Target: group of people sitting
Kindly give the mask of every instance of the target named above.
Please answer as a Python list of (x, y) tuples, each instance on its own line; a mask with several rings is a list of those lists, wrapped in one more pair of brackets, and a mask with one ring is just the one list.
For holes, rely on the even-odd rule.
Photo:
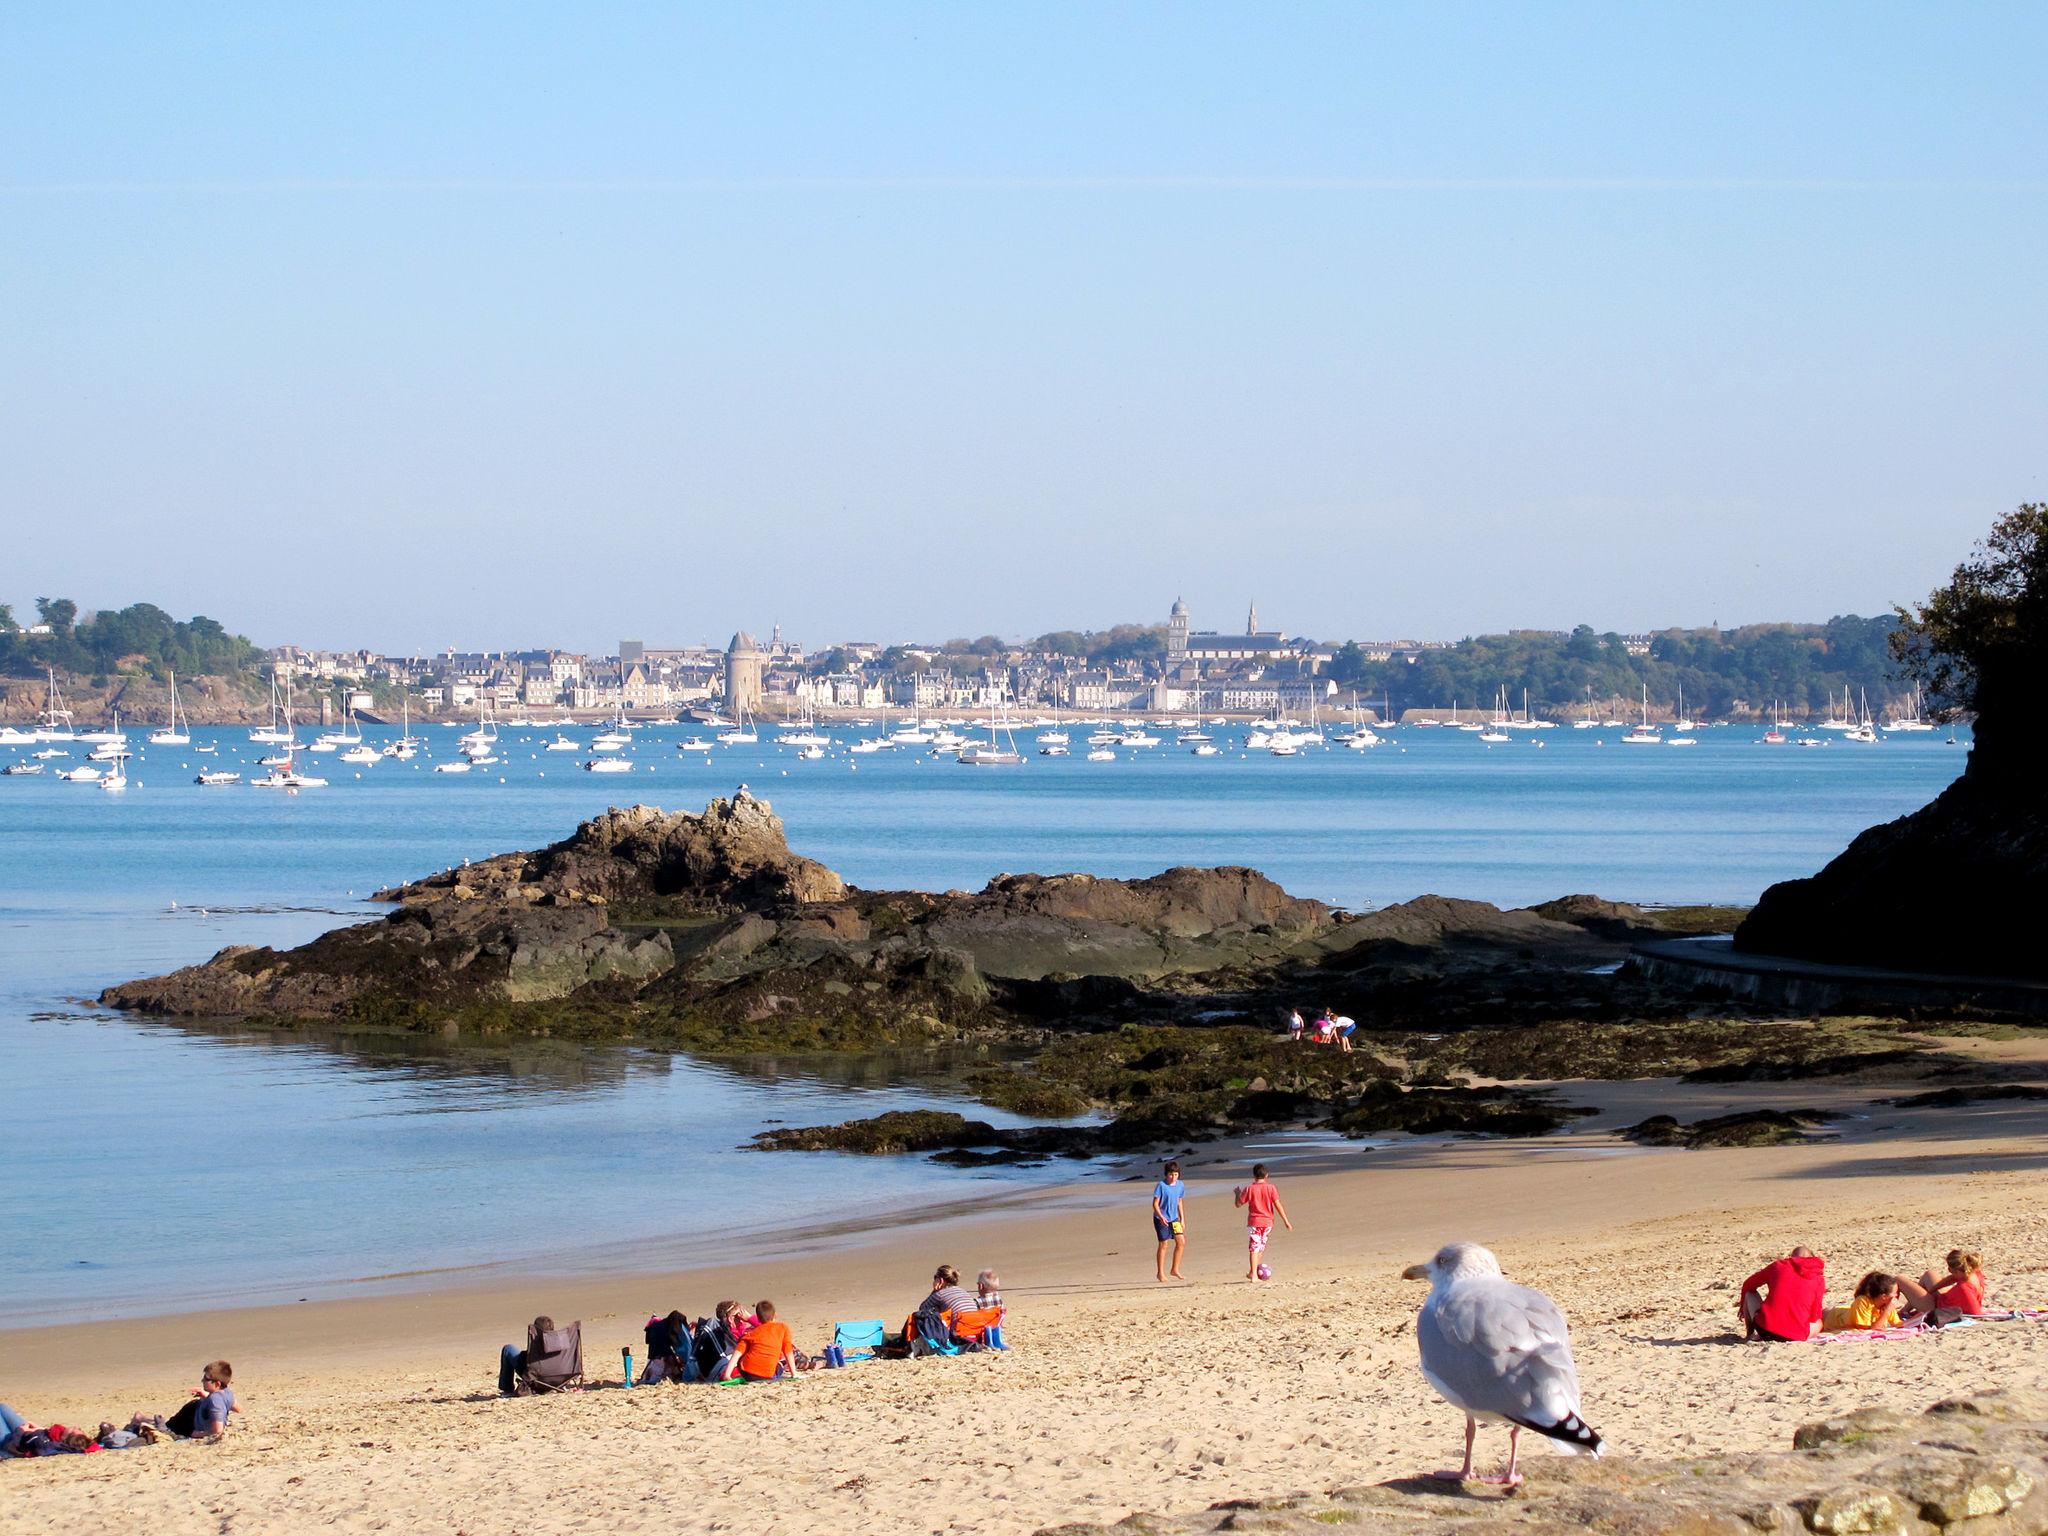
[(1795, 1342), (1810, 1340), (1816, 1332), (1831, 1333), (1878, 1330), (1918, 1325), (1941, 1327), (1984, 1312), (1985, 1282), (1981, 1257), (1976, 1251), (1953, 1249), (1945, 1256), (1943, 1276), (1926, 1270), (1917, 1280), (1883, 1271), (1870, 1271), (1860, 1280), (1850, 1301), (1843, 1306), (1826, 1307), (1825, 1261), (1803, 1244), (1743, 1281), (1736, 1304), (1748, 1340)]
[[(843, 1363), (837, 1337), (816, 1355), (797, 1350), (790, 1328), (779, 1319), (774, 1301), (761, 1300), (750, 1308), (728, 1299), (694, 1322), (679, 1310), (649, 1317), (643, 1329), (644, 1363), (636, 1373), (639, 1384), (767, 1382)], [(943, 1264), (934, 1274), (931, 1291), (895, 1334), (878, 1327), (861, 1341), (875, 1356), (901, 1358), (922, 1353), (950, 1353), (965, 1349), (1006, 1349), (1000, 1330), (1004, 1314), (1000, 1279), (993, 1270), (982, 1270), (972, 1292), (961, 1286), (959, 1270)], [(508, 1344), (501, 1349), (498, 1389), (505, 1396), (562, 1390), (582, 1383), (581, 1323), (560, 1327), (544, 1315), (532, 1320), (524, 1347)]]
[(1338, 1014), (1326, 1005), (1312, 1022), (1306, 1020), (1298, 1009), (1290, 1011), (1288, 1023), (1289, 1040), (1299, 1043), (1306, 1037), (1318, 1044), (1335, 1045), (1344, 1052), (1352, 1051), (1351, 1037), (1357, 1027), (1356, 1020)]
[(231, 1415), (241, 1411), (231, 1384), (234, 1372), (227, 1361), (212, 1361), (202, 1366), (200, 1386), (192, 1391), (187, 1401), (167, 1416), (136, 1412), (122, 1427), (105, 1420), (94, 1433), (57, 1423), (41, 1426), (29, 1422), (10, 1406), (0, 1402), (0, 1459), (21, 1458), (125, 1449), (169, 1439), (216, 1440), (227, 1432)]

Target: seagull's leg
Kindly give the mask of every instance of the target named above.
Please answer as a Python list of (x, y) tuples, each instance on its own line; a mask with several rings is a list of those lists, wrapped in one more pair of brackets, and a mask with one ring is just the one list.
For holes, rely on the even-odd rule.
[(1509, 1431), (1510, 1437), (1510, 1456), (1505, 1472), (1497, 1476), (1486, 1479), (1487, 1482), (1511, 1487), (1519, 1484), (1521, 1477), (1517, 1468), (1519, 1426), (1511, 1426)]
[(1473, 1450), (1476, 1431), (1476, 1421), (1469, 1413), (1466, 1417), (1465, 1432), (1465, 1449), (1463, 1466), (1458, 1472), (1440, 1471), (1430, 1474), (1434, 1479), (1468, 1482), (1472, 1475)]

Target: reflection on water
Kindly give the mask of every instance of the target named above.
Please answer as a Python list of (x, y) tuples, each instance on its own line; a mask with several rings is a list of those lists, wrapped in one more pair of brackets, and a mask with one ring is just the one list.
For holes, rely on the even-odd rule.
[[(290, 1031), (72, 1016), (23, 1020), (0, 1030), (0, 1079), (8, 1109), (10, 1179), (0, 1183), (0, 1325), (335, 1294), (364, 1279), (470, 1266), (573, 1267), (575, 1249), (626, 1242), (682, 1260), (716, 1256), (717, 1245), (772, 1229), (881, 1218), (894, 1211), (1064, 1176), (1060, 1169), (961, 1172), (915, 1158), (755, 1153), (743, 1144), (766, 1123), (834, 1120), (902, 1108), (947, 1106), (1007, 1125), (1018, 1120), (958, 1096), (957, 1073), (989, 1058), (982, 1052), (893, 1052), (834, 1061), (791, 1056), (710, 1062), (653, 1050), (540, 1041), (482, 1042), (332, 1027)], [(557, 1197), (556, 1254), (536, 1253), (519, 1215), (542, 1192)]]

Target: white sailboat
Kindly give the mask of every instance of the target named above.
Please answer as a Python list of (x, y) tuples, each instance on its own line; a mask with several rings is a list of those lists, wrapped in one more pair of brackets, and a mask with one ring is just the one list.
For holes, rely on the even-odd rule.
[(1478, 740), (1489, 743), (1503, 743), (1509, 740), (1507, 730), (1512, 721), (1508, 705), (1505, 685), (1498, 687), (1492, 721), (1479, 731)]
[(274, 744), (281, 745), (290, 742), (291, 732), (281, 721), (277, 670), (273, 666), (270, 682), (269, 717), (266, 726), (249, 732), (248, 738), (251, 743), (269, 745)]
[(1665, 745), (1683, 747), (1697, 745), (1697, 737), (1687, 734), (1695, 728), (1695, 723), (1685, 715), (1682, 685), (1679, 683), (1677, 712), (1673, 727), (1675, 734), (1666, 740)]
[(1878, 739), (1866, 694), (1859, 695), (1859, 710), (1857, 720), (1846, 736), (1847, 740), (1865, 744), (1875, 744)]
[(189, 720), (181, 722), (181, 711), (174, 668), (167, 671), (170, 703), (170, 719), (166, 726), (148, 735), (147, 742), (152, 745), (181, 746), (190, 745)]
[(758, 743), (759, 738), (757, 729), (750, 727), (744, 698), (735, 699), (735, 721), (731, 727), (717, 734), (716, 741), (726, 745), (749, 745)]
[(382, 750), (382, 755), (399, 760), (410, 760), (424, 741), (411, 735), (409, 723), (409, 688), (402, 687), (401, 696), (402, 713), (401, 736), (395, 741), (387, 744)]
[(1922, 717), (1921, 691), (1916, 687), (1910, 695), (1907, 707), (1894, 713), (1886, 722), (1884, 729), (1887, 733), (1924, 733), (1933, 731), (1936, 727)]
[(1014, 734), (1007, 720), (1007, 709), (999, 707), (992, 688), (986, 725), (989, 739), (986, 746), (966, 746), (958, 754), (956, 761), (973, 766), (1016, 766), (1024, 761), (1016, 748)]
[(296, 741), (292, 713), (291, 689), (287, 682), (284, 697), (282, 723), (282, 732), (285, 749), (282, 762), (273, 766), (271, 772), (249, 781), (251, 787), (282, 790), (294, 794), (301, 789), (327, 786), (328, 781), (324, 778), (302, 773), (295, 766)]
[(72, 741), (77, 739), (71, 711), (64, 705), (61, 693), (56, 684), (53, 667), (48, 670), (48, 688), (45, 708), (40, 715), (36, 738), (42, 742)]
[(1622, 744), (1634, 745), (1661, 744), (1663, 738), (1660, 731), (1651, 725), (1648, 719), (1647, 702), (1647, 686), (1645, 682), (1642, 693), (1642, 714), (1640, 723), (1630, 729), (1626, 735), (1621, 738)]

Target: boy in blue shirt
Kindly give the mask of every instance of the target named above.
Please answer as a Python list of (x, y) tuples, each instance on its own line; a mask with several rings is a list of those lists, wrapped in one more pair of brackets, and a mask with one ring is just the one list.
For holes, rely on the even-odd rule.
[[(1182, 1279), (1181, 1264), (1186, 1242), (1183, 1209), (1185, 1190), (1178, 1161), (1169, 1161), (1164, 1166), (1162, 1179), (1155, 1185), (1152, 1201), (1153, 1224), (1158, 1244), (1156, 1262), (1157, 1280), (1162, 1283), (1168, 1278)], [(1170, 1272), (1167, 1263), (1169, 1244), (1173, 1250)]]

